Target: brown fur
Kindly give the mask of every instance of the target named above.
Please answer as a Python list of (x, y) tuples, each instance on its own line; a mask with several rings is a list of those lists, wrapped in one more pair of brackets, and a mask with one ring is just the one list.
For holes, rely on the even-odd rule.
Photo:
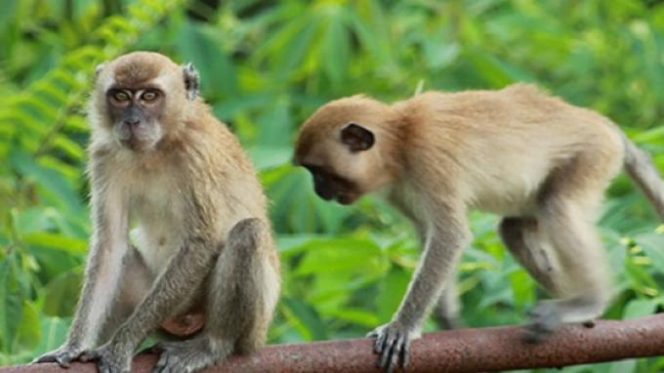
[[(417, 336), (430, 307), (440, 298), (440, 311), (444, 321), (453, 323), (457, 312), (453, 273), (462, 249), (470, 239), (466, 213), (473, 208), (505, 216), (500, 229), (501, 236), (512, 253), (556, 299), (539, 305), (533, 313), (532, 331), (536, 338), (549, 332), (562, 322), (586, 321), (601, 315), (611, 298), (608, 264), (593, 224), (606, 187), (623, 166), (627, 150), (627, 168), (659, 210), (663, 211), (664, 187), (656, 170), (610, 121), (597, 113), (570, 105), (529, 85), (518, 84), (499, 91), (471, 91), (456, 93), (430, 92), (390, 105), (362, 96), (355, 96), (334, 101), (320, 108), (302, 127), (296, 144), (295, 162), (308, 168), (314, 175), (318, 189), (344, 203), (350, 203), (364, 194), (383, 189), (391, 202), (413, 220), (425, 246), (423, 257), (402, 304), (393, 321), (373, 332), (383, 366), (392, 369), (407, 358), (409, 340)], [(375, 137), (375, 146), (363, 151), (351, 151), (340, 135), (351, 122), (360, 126)], [(330, 179), (345, 181), (330, 186)], [(366, 133), (363, 141), (372, 140)]]
[[(158, 368), (165, 372), (193, 371), (211, 365), (234, 352), (250, 352), (264, 344), (268, 327), (279, 293), (279, 264), (266, 212), (266, 200), (252, 165), (239, 143), (226, 127), (213, 117), (207, 105), (186, 91), (182, 69), (163, 55), (139, 52), (123, 56), (107, 64), (99, 73), (90, 113), (93, 130), (90, 148), (89, 176), (92, 188), (92, 216), (95, 227), (82, 297), (67, 343), (59, 350), (44, 356), (41, 361), (57, 361), (64, 365), (75, 359), (98, 359), (101, 371), (128, 371), (133, 352), (151, 331), (202, 304), (208, 319), (204, 330), (188, 341), (165, 344)], [(118, 111), (118, 120), (112, 120), (107, 113), (116, 105), (105, 92), (119, 87), (139, 97), (140, 89), (155, 88), (163, 92), (163, 111), (158, 113), (136, 100), (139, 121), (128, 134), (129, 141), (118, 141), (118, 128), (127, 126), (123, 110)], [(137, 227), (129, 234), (130, 220)], [(138, 247), (130, 249), (130, 240)]]

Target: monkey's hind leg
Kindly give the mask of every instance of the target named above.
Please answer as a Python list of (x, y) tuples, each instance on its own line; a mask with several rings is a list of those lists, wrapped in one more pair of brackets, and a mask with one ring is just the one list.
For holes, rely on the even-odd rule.
[(270, 320), (278, 299), (279, 281), (277, 270), (270, 261), (270, 255), (265, 248), (270, 245), (268, 228), (258, 219), (245, 219), (236, 224), (229, 234), (228, 240), (220, 255), (210, 281), (208, 304), (208, 318), (205, 328), (201, 334), (189, 340), (178, 342), (165, 342), (160, 345), (162, 353), (153, 371), (164, 373), (194, 372), (210, 366), (223, 360), (233, 353), (249, 353), (261, 347), (265, 341)]
[(530, 328), (534, 342), (552, 332), (562, 323), (589, 322), (601, 316), (611, 300), (611, 284), (608, 268), (607, 254), (603, 250), (600, 239), (592, 222), (586, 211), (573, 200), (564, 198), (555, 198), (547, 202), (537, 218), (553, 246), (558, 262), (558, 276), (552, 277), (556, 299), (542, 302), (531, 312), (532, 323)]
[(529, 217), (504, 217), (500, 223), (499, 228), (499, 233), (502, 240), (511, 253), (536, 281), (541, 286), (550, 294), (556, 294), (554, 276), (557, 276), (554, 259), (551, 255), (550, 244), (542, 233), (535, 218)]

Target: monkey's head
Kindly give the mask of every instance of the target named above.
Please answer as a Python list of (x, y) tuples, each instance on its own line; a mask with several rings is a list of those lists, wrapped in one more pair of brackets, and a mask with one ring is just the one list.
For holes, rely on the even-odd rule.
[(196, 101), (199, 84), (198, 74), (192, 65), (180, 66), (164, 55), (150, 52), (134, 52), (120, 57), (97, 68), (96, 90), (93, 97), (91, 111), (93, 122), (105, 135), (110, 136), (115, 143), (137, 152), (148, 151), (155, 148), (164, 137), (171, 135), (175, 137), (183, 123), (182, 119), (187, 113), (188, 105)]
[(301, 127), (295, 148), (294, 163), (307, 169), (312, 175), (316, 193), (325, 200), (335, 200), (342, 204), (351, 204), (364, 194), (369, 193), (393, 181), (396, 173), (393, 161), (396, 129), (394, 125), (395, 113), (391, 107), (378, 101), (362, 96), (353, 96), (333, 101), (318, 109)]

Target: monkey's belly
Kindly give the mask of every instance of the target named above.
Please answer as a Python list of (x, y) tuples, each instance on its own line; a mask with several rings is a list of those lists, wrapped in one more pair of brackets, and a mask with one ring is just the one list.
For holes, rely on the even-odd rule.
[(482, 196), (474, 200), (470, 208), (503, 216), (527, 216), (532, 214), (536, 207), (535, 198), (531, 195), (518, 195), (504, 194), (506, 195)]

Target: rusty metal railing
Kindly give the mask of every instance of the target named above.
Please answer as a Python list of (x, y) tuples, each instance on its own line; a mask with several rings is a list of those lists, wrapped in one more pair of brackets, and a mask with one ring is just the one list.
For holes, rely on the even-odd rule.
[[(411, 365), (408, 372), (479, 372), (548, 367), (561, 367), (569, 365), (610, 361), (623, 359), (664, 355), (664, 314), (627, 321), (600, 321), (592, 328), (580, 325), (569, 325), (556, 332), (547, 340), (538, 344), (524, 343), (524, 329), (520, 327), (508, 327), (464, 329), (427, 334), (413, 343)], [(372, 353), (372, 342), (367, 339), (355, 339), (299, 344), (270, 346), (250, 356), (234, 357), (207, 372), (379, 372), (375, 366), (377, 356)], [(64, 372), (54, 364), (42, 364), (0, 368), (0, 373)], [(156, 361), (156, 355), (146, 354), (134, 359), (133, 372), (149, 372)], [(67, 372), (71, 373), (96, 372), (94, 364), (75, 363)]]

